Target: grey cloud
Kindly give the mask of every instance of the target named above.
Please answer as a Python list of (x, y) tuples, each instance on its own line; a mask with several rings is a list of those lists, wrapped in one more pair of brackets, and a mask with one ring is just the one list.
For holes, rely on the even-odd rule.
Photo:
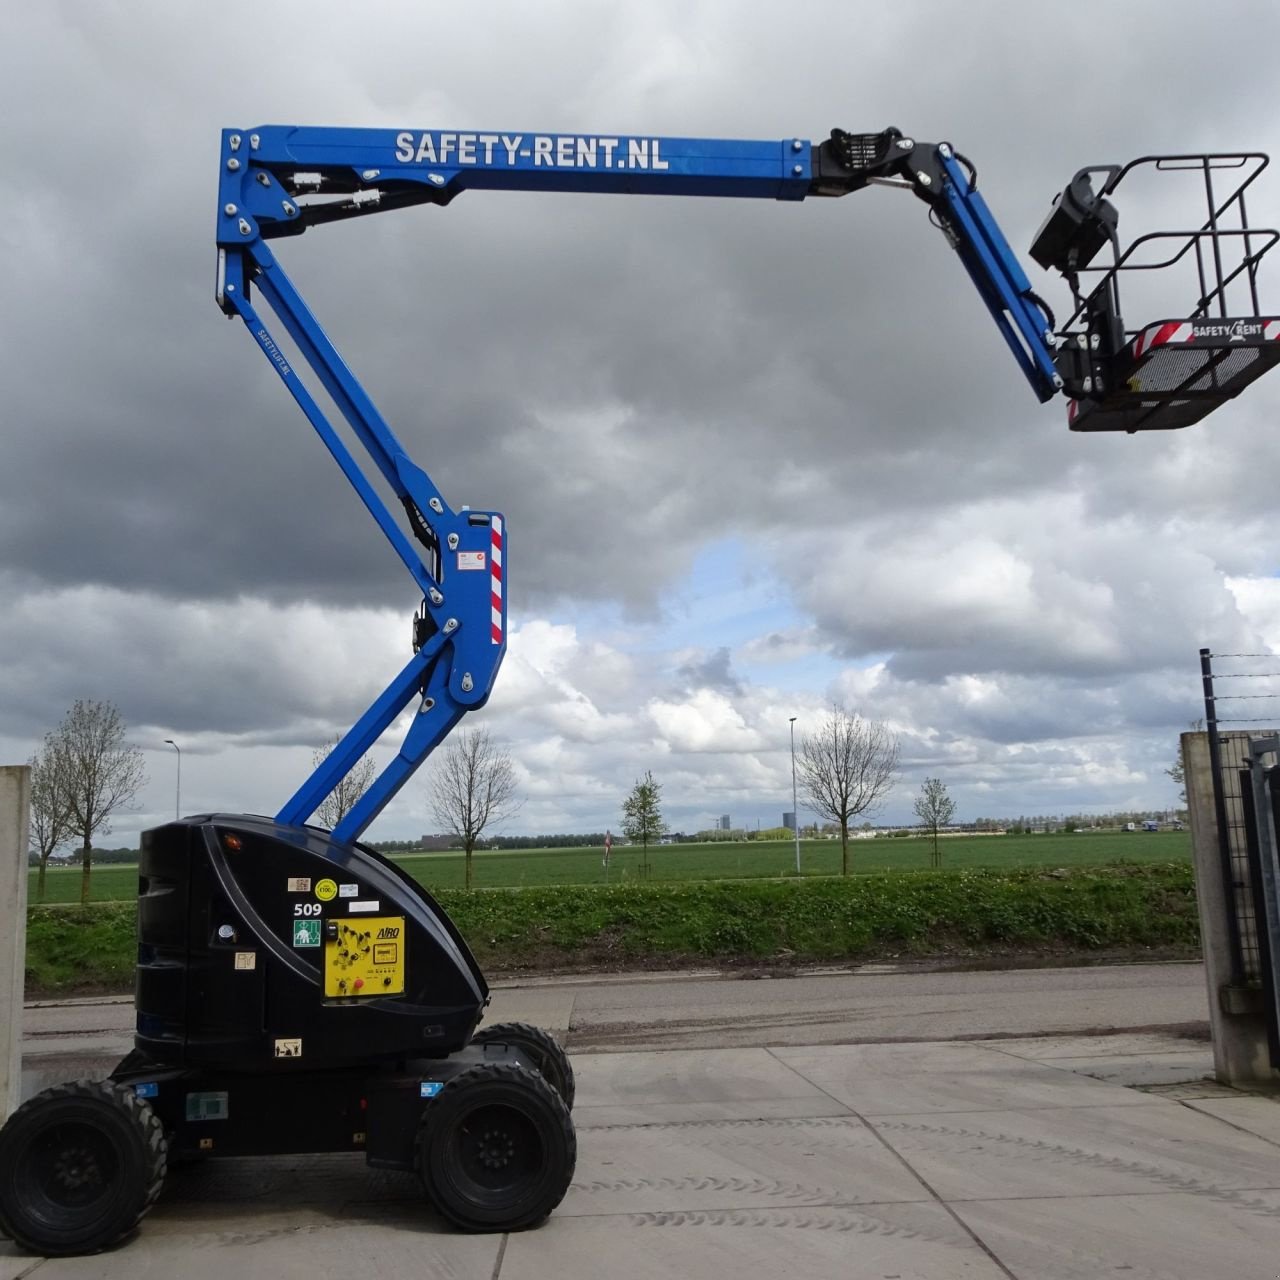
[(731, 651), (725, 646), (710, 653), (704, 654), (683, 663), (678, 668), (678, 675), (692, 688), (708, 688), (734, 694), (741, 694), (744, 686), (731, 670)]

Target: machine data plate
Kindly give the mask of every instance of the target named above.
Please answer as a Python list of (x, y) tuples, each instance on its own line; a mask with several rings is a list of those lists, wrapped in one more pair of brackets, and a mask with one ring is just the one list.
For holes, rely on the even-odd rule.
[(380, 916), (351, 921), (339, 917), (327, 921), (324, 961), (325, 995), (330, 998), (383, 996), (403, 993), (405, 982), (405, 918)]

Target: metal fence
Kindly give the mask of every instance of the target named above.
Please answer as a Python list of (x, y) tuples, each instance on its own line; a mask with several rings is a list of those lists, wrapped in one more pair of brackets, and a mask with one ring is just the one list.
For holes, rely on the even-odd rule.
[(1232, 986), (1271, 986), (1273, 978), (1269, 940), (1262, 911), (1261, 867), (1250, 782), (1250, 742), (1273, 734), (1280, 719), (1280, 656), (1268, 653), (1216, 653), (1200, 649), (1206, 725), (1214, 787), (1214, 796), (1225, 897)]

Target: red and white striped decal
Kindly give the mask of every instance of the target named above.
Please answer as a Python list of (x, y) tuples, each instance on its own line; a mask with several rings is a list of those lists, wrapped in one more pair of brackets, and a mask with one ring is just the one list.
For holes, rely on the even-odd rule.
[(503, 529), (501, 517), (494, 515), (491, 522), (491, 642), (496, 645), (503, 643)]
[(1148, 328), (1134, 341), (1133, 354), (1135, 359), (1141, 357), (1146, 352), (1157, 346), (1173, 343), (1185, 343), (1193, 337), (1194, 329), (1190, 321), (1181, 322), (1169, 322)]
[[(1133, 355), (1135, 359), (1158, 346), (1188, 342), (1194, 338), (1194, 325), (1188, 321), (1170, 322), (1150, 327), (1135, 339), (1133, 346)], [(1280, 338), (1280, 319), (1269, 319), (1263, 327), (1262, 334), (1264, 341), (1275, 341)]]

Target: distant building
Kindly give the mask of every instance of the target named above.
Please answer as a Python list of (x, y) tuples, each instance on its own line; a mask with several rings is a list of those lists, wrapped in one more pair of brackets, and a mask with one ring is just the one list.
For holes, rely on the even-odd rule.
[(719, 829), (725, 831), (731, 830), (731, 815), (725, 814), (720, 817), (719, 822)]
[(796, 812), (784, 812), (782, 816), (782, 826), (786, 829), (792, 831), (796, 830)]

